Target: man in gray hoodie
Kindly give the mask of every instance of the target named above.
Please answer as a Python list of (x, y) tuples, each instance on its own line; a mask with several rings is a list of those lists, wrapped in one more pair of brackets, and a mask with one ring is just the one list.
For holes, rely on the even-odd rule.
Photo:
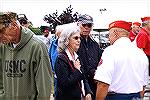
[(46, 46), (42, 42), (37, 39), (36, 40), (33, 36), (34, 33), (27, 28), (20, 26), (16, 19), (17, 14), (12, 12), (0, 12), (0, 37), (1, 35), (0, 42), (0, 56), (1, 54), (0, 61), (0, 65), (2, 69), (0, 71), (0, 84), (2, 92), (2, 94), (0, 97), (1, 100), (48, 100), (50, 99), (52, 80), (52, 73), (51, 69), (50, 62)]

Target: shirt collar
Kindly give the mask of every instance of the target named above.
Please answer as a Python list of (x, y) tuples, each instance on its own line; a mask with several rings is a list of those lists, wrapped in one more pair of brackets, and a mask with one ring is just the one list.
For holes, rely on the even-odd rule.
[[(65, 51), (67, 55), (69, 58), (69, 60), (74, 61), (74, 60), (70, 53), (68, 49), (65, 50)], [(76, 61), (78, 57), (78, 56), (76, 52), (74, 52), (75, 58)]]
[(122, 37), (120, 38), (114, 42), (114, 45), (126, 45), (127, 43), (130, 44), (131, 42), (129, 38), (125, 37)]

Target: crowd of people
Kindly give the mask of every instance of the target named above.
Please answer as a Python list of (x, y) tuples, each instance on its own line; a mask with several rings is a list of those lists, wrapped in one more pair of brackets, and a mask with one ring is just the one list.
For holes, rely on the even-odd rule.
[[(56, 28), (55, 35), (49, 38), (49, 41), (45, 42), (38, 38), (26, 25), (19, 22), (17, 18), (17, 13), (11, 12), (0, 12), (0, 100), (49, 100), (52, 93), (55, 100), (141, 100), (144, 96), (145, 87), (148, 83), (150, 74), (150, 16), (141, 18), (142, 23), (138, 22), (130, 22), (122, 20), (117, 20), (112, 22), (108, 25), (109, 35), (109, 41), (111, 45), (105, 48), (104, 50), (100, 48), (100, 45), (92, 38), (90, 34), (94, 24), (93, 19), (89, 14), (80, 15), (77, 22), (75, 23), (63, 25), (58, 25)], [(44, 29), (45, 34), (43, 35), (46, 39), (49, 35), (49, 29)]]

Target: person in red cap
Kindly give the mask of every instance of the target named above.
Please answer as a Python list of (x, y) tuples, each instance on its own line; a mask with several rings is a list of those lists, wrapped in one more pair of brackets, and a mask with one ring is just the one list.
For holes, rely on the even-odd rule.
[[(142, 22), (142, 27), (137, 36), (136, 42), (137, 46), (138, 47), (142, 49), (145, 53), (147, 56), (149, 60), (149, 64), (150, 62), (150, 16), (148, 17), (141, 18)], [(150, 75), (150, 63), (149, 65), (149, 77)]]
[(140, 29), (141, 23), (137, 22), (134, 22), (132, 26), (132, 30), (130, 32), (129, 39), (132, 41), (130, 42), (134, 41), (134, 40), (138, 33)]
[(144, 93), (143, 88), (144, 90), (144, 86), (148, 84), (148, 60), (145, 54), (145, 53), (132, 43), (128, 37), (130, 32), (131, 24), (132, 26), (131, 22), (121, 21), (116, 21), (109, 24), (109, 34), (110, 46), (106, 48), (105, 49), (103, 53), (101, 58), (101, 62), (97, 68), (94, 78), (97, 82), (96, 100), (139, 100), (143, 97)]
[(52, 35), (49, 30), (49, 27), (47, 26), (42, 26), (40, 27), (42, 35), (34, 35), (34, 37), (42, 41), (47, 47), (49, 49), (50, 46), (50, 42)]

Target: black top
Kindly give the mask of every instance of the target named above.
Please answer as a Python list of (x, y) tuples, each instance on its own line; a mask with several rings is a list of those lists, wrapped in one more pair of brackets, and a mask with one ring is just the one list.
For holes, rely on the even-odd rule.
[(96, 70), (102, 54), (103, 50), (99, 48), (99, 46), (97, 42), (89, 37), (88, 36), (87, 41), (85, 38), (81, 37), (81, 39), (80, 48), (79, 48), (77, 53), (80, 59), (81, 62), (82, 60), (83, 65), (83, 69), (85, 73), (86, 77), (93, 79), (95, 71)]
[(82, 82), (84, 82), (85, 90), (86, 94), (91, 93), (92, 93), (92, 92), (84, 76), (84, 72), (81, 73), (78, 69), (75, 68), (72, 61), (70, 61), (65, 51), (64, 51), (60, 53), (59, 52), (57, 59), (56, 58), (55, 68), (57, 79), (57, 92), (58, 94), (56, 96), (56, 100), (81, 100), (82, 91), (81, 88), (81, 80), (85, 80)]
[(95, 72), (99, 63), (103, 50), (99, 48), (99, 46), (97, 42), (89, 37), (88, 36), (87, 40), (81, 36), (81, 41), (80, 46), (77, 53), (79, 57), (79, 58), (83, 65), (82, 68), (84, 70), (86, 78), (87, 78), (89, 84), (91, 89), (94, 94), (92, 97), (92, 100), (95, 100), (96, 94), (97, 84), (96, 84), (94, 79), (93, 78), (95, 74)]

